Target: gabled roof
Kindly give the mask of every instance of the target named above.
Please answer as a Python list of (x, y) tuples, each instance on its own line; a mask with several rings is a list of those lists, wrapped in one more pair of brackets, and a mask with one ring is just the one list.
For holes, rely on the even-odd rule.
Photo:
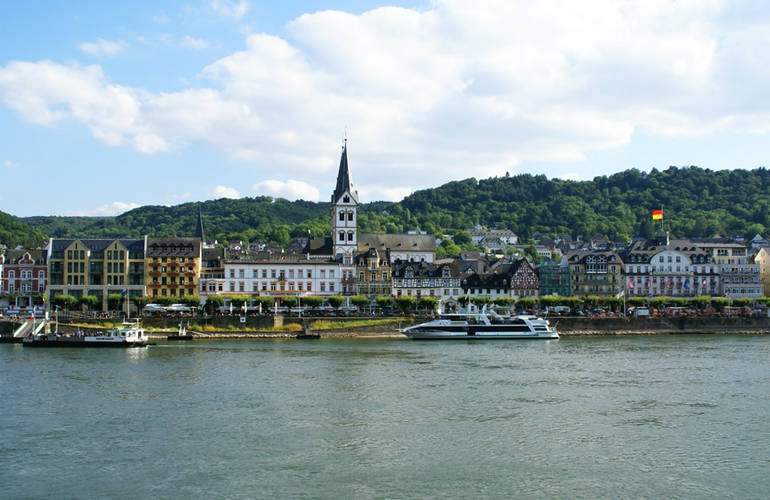
[(358, 248), (359, 252), (364, 252), (372, 248), (384, 250), (389, 249), (393, 252), (435, 252), (436, 248), (435, 235), (390, 234), (359, 233)]
[(358, 204), (358, 197), (357, 193), (354, 189), (348, 164), (346, 140), (342, 152), (337, 179), (336, 187), (332, 196), (332, 203), (336, 203), (345, 192), (349, 193), (352, 199)]

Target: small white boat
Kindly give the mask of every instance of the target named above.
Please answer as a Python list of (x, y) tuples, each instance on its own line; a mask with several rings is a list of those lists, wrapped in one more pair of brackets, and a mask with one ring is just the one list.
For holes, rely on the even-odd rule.
[(551, 326), (547, 320), (533, 315), (526, 315), (504, 316), (493, 313), (473, 313), (444, 314), (433, 320), (401, 330), (408, 338), (420, 340), (472, 339), (558, 339), (559, 335), (555, 328)]
[(123, 323), (124, 326), (93, 334), (85, 334), (80, 332), (70, 335), (64, 335), (56, 333), (48, 334), (41, 333), (25, 337), (22, 342), (23, 346), (36, 347), (109, 347), (113, 348), (144, 347), (148, 345), (148, 338), (138, 321), (134, 323)]

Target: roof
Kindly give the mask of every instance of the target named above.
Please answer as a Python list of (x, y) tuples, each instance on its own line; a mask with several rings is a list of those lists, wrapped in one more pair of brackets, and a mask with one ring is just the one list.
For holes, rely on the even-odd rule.
[(341, 156), (336, 185), (332, 198), (332, 203), (336, 203), (345, 192), (349, 193), (355, 202), (358, 203), (358, 197), (357, 193), (354, 189), (348, 164), (347, 148), (347, 144), (345, 140)]
[(331, 237), (314, 237), (309, 239), (309, 241), (305, 249), (305, 253), (316, 256), (331, 256), (333, 253), (333, 243)]
[(142, 251), (144, 248), (144, 239), (122, 239), (118, 238), (108, 239), (69, 238), (68, 238), (53, 238), (51, 241), (51, 247), (52, 251), (64, 250), (74, 242), (77, 241), (91, 251), (104, 251), (108, 246), (117, 241), (130, 251)]
[(371, 248), (381, 249), (382, 250), (389, 249), (393, 252), (436, 252), (436, 241), (434, 235), (387, 234), (360, 233), (358, 240), (358, 248), (359, 252), (364, 252)]
[(146, 257), (191, 257), (196, 258), (201, 256), (201, 240), (198, 238), (153, 238), (148, 238)]

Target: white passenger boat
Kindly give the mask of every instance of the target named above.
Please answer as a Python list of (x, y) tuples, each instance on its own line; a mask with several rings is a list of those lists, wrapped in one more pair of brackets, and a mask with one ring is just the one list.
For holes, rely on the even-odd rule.
[(555, 328), (551, 326), (547, 320), (533, 315), (526, 315), (504, 316), (493, 313), (474, 313), (444, 314), (433, 320), (404, 329), (402, 333), (413, 339), (425, 340), (440, 339), (558, 339), (559, 335)]
[(44, 334), (35, 334), (24, 338), (22, 344), (31, 347), (106, 347), (115, 348), (144, 347), (148, 345), (148, 337), (140, 326), (138, 320), (134, 323), (124, 323), (123, 326), (102, 332), (87, 334), (80, 332), (68, 335), (63, 335), (58, 333)]

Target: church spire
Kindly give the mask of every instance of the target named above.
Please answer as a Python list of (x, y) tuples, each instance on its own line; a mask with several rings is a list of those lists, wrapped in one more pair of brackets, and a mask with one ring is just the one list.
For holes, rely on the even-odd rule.
[(357, 195), (357, 191), (353, 190), (353, 185), (348, 164), (347, 147), (347, 140), (345, 137), (339, 168), (336, 185), (336, 187), (332, 196), (332, 203), (337, 202), (342, 195), (346, 192), (350, 194), (351, 198), (358, 202)]
[(194, 237), (198, 238), (203, 242), (205, 242), (202, 215), (202, 209), (199, 207), (198, 219), (195, 231)]

